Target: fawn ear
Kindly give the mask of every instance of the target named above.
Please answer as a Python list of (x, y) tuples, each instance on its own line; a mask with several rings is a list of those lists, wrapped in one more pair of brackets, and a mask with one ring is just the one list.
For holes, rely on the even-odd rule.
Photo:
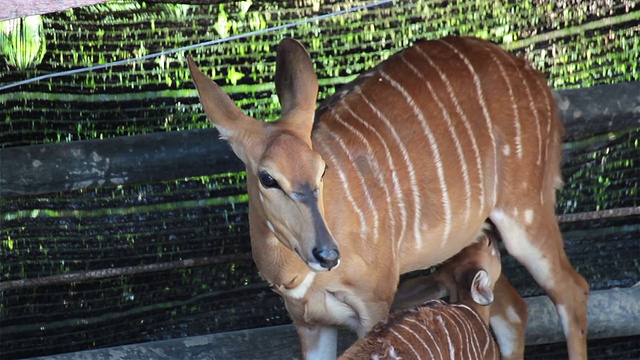
[(484, 306), (488, 305), (492, 303), (494, 298), (493, 290), (491, 287), (491, 280), (487, 271), (483, 270), (479, 270), (475, 275), (471, 283), (471, 296), (474, 302)]

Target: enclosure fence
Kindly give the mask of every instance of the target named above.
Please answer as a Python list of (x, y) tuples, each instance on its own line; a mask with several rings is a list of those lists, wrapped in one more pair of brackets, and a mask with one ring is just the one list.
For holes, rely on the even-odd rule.
[[(114, 346), (291, 324), (282, 301), (260, 278), (250, 254), (246, 184), (242, 165), (204, 117), (186, 67), (184, 51), (95, 71), (46, 79), (0, 91), (0, 316), (0, 358), (25, 358)], [(202, 69), (213, 77), (250, 116), (271, 121), (280, 115), (273, 84), (275, 46), (283, 36), (294, 36), (307, 46), (319, 75), (321, 101), (363, 71), (419, 39), (461, 34), (485, 37), (527, 59), (547, 75), (567, 130), (563, 164), (564, 187), (559, 194), (558, 215), (569, 258), (594, 291), (631, 290), (640, 280), (640, 77), (640, 10), (635, 2), (557, 2), (541, 1), (397, 1), (363, 10), (190, 51)], [(0, 35), (0, 87), (47, 74), (132, 58), (216, 39), (223, 39), (369, 4), (364, 1), (299, 1), (244, 1), (116, 1), (44, 15), (38, 21), (5, 23)], [(637, 324), (626, 324), (613, 333), (597, 333), (589, 343), (590, 358), (639, 358)], [(504, 253), (504, 273), (524, 297), (544, 295), (522, 267)], [(567, 357), (564, 344), (529, 345), (526, 359), (546, 359)], [(623, 304), (607, 315), (633, 320), (633, 309)], [(541, 344), (549, 341), (531, 339), (530, 343)]]

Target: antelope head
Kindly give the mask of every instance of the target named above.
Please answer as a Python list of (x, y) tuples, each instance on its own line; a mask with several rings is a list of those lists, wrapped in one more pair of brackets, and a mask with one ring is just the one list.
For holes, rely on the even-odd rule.
[(309, 55), (304, 47), (295, 40), (286, 37), (278, 46), (275, 79), (276, 89), (282, 108), (282, 118), (268, 124), (245, 115), (215, 82), (199, 70), (192, 59), (188, 58), (189, 67), (206, 115), (216, 126), (222, 137), (229, 142), (234, 152), (246, 165), (250, 210), (250, 220), (252, 241), (268, 241), (275, 236), (279, 242), (295, 253), (314, 271), (328, 271), (338, 265), (340, 257), (338, 247), (326, 224), (323, 203), (323, 178), (326, 166), (321, 156), (312, 149), (311, 138), (318, 87), (317, 78)]

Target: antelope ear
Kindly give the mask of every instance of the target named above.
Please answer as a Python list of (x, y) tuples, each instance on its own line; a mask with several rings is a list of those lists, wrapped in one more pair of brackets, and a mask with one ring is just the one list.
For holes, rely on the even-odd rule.
[(307, 51), (301, 43), (291, 38), (284, 38), (278, 46), (276, 64), (275, 82), (276, 90), (278, 96), (282, 107), (283, 117), (290, 115), (295, 111), (297, 115), (288, 117), (288, 121), (296, 122), (295, 126), (299, 128), (303, 125), (310, 135), (313, 122), (318, 91), (318, 83), (316, 73), (309, 55)]
[(207, 116), (220, 132), (222, 138), (230, 140), (236, 132), (240, 130), (248, 119), (225, 92), (210, 78), (201, 71), (190, 56), (187, 56), (188, 65), (193, 80), (199, 93), (200, 100)]
[(483, 270), (479, 270), (473, 278), (471, 285), (471, 296), (474, 302), (484, 306), (488, 305), (492, 303), (494, 299), (493, 289), (491, 287), (491, 280), (487, 271)]

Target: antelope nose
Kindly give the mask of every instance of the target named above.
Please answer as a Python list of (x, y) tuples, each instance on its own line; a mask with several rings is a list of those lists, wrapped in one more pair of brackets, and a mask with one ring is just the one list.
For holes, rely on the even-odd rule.
[(337, 265), (340, 257), (339, 252), (337, 248), (322, 248), (324, 249), (313, 248), (312, 253), (315, 258), (320, 264), (323, 267), (330, 270)]

